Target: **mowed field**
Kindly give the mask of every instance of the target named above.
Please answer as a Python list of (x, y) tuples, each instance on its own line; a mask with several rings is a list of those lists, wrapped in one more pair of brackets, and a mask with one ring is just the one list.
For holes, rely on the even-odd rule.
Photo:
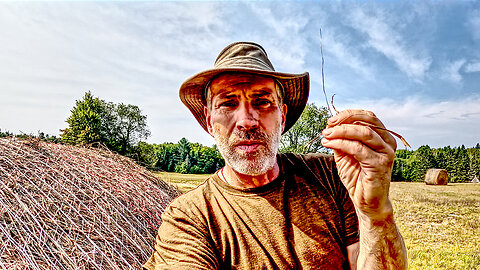
[(184, 193), (195, 187), (205, 181), (209, 175), (205, 174), (184, 174), (169, 172), (155, 172), (156, 175), (160, 176), (163, 180), (172, 185), (177, 187), (182, 193)]
[[(394, 205), (396, 222), (405, 240), (408, 252), (409, 262), (409, 269), (480, 269), (480, 184), (461, 183), (455, 183), (444, 186), (428, 186), (422, 183), (395, 182), (391, 184), (390, 197)], [(206, 179), (209, 175), (184, 175), (176, 173), (163, 173), (157, 173), (166, 181), (176, 186), (183, 192), (190, 190)]]
[(409, 269), (480, 269), (480, 184), (462, 183), (455, 183), (444, 186), (433, 186), (417, 183), (396, 182), (391, 184), (390, 196), (394, 206), (397, 223), (406, 243), (410, 265)]

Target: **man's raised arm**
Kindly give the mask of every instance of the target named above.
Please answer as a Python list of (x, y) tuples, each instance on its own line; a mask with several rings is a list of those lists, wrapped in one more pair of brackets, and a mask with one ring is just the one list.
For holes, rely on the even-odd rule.
[(355, 253), (358, 247), (358, 258), (350, 264), (360, 269), (407, 269), (407, 254), (403, 239), (395, 224), (393, 216), (393, 208), (388, 196), (396, 145), (395, 139), (385, 129), (381, 121), (371, 112), (360, 110), (345, 110), (328, 120), (328, 126), (323, 132), (324, 138), (321, 143), (325, 146), (334, 150), (335, 161), (337, 165), (340, 178), (347, 189), (355, 207), (359, 221), (360, 240), (357, 246), (353, 245), (349, 247), (349, 259), (356, 258), (350, 255)]

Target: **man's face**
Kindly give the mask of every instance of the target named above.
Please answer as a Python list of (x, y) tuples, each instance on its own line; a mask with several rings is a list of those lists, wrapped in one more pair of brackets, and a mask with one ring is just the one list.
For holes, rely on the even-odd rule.
[(282, 105), (280, 98), (275, 88), (274, 79), (255, 75), (237, 73), (235, 74), (224, 74), (214, 79), (210, 85), (210, 91), (207, 100), (210, 96), (209, 108), (205, 108), (209, 133), (215, 138), (219, 149), (227, 164), (237, 172), (248, 175), (261, 175), (274, 166), (279, 143), (285, 125), (286, 105)]

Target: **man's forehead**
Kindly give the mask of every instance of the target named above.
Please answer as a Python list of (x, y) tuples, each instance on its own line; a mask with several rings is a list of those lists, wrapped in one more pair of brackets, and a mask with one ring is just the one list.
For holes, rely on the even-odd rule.
[(273, 78), (251, 74), (243, 73), (227, 73), (219, 76), (212, 80), (210, 87), (213, 93), (217, 93), (225, 91), (241, 90), (245, 90), (245, 88), (253, 90), (263, 90), (271, 93), (275, 86)]

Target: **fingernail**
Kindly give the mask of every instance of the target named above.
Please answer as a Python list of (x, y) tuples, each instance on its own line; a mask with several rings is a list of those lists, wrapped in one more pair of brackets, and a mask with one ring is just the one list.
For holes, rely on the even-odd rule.
[(333, 124), (336, 122), (337, 122), (338, 118), (338, 116), (334, 115), (336, 116), (331, 116), (333, 117), (329, 118), (329, 122)]
[(332, 130), (328, 128), (323, 130), (323, 135), (325, 136), (329, 136), (332, 132)]

